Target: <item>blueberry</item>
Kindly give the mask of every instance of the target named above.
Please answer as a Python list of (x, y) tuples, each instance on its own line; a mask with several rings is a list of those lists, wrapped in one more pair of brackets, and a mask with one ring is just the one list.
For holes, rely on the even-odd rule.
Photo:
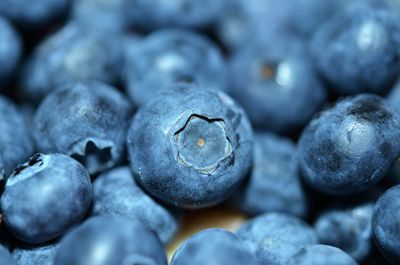
[(123, 95), (113, 88), (107, 85), (97, 82), (80, 82), (68, 84), (49, 94), (39, 107), (34, 116), (34, 135), (39, 149), (43, 152), (60, 152), (74, 157), (86, 167), (90, 174), (98, 173), (112, 167), (122, 160), (124, 153), (126, 135), (131, 117), (131, 110), (129, 102), (125, 99)]
[(264, 36), (279, 36), (288, 32), (293, 14), (293, 1), (289, 0), (254, 0), (250, 1), (244, 0), (232, 0), (230, 1), (226, 1), (224, 9), (217, 21), (216, 31), (219, 38), (225, 45), (229, 49), (234, 50), (239, 48), (248, 43), (254, 42), (255, 39), (258, 42), (265, 42)]
[(118, 83), (122, 69), (122, 59), (121, 50), (118, 37), (111, 34), (105, 36), (101, 31), (88, 29), (81, 27), (75, 23), (70, 23), (46, 39), (36, 47), (24, 67), (20, 81), (23, 94), (29, 99), (38, 102), (48, 93), (57, 87), (66, 83), (76, 81), (97, 80), (111, 84)]
[(314, 229), (297, 217), (288, 214), (278, 213), (267, 213), (250, 220), (242, 225), (237, 232), (237, 234), (250, 248), (252, 252), (256, 255), (259, 265), (283, 265), (286, 260), (303, 246), (316, 244), (318, 240)]
[(143, 28), (148, 29), (153, 29), (163, 27), (182, 27), (197, 28), (207, 26), (214, 22), (222, 10), (225, 1), (221, 0), (205, 0), (201, 1), (193, 0), (181, 0), (177, 1), (163, 0), (134, 0), (131, 7), (135, 14), (133, 15), (137, 18), (137, 23)]
[(2, 0), (0, 3), (0, 14), (2, 14), (23, 27), (30, 31), (35, 30), (41, 28), (58, 19), (66, 13), (69, 4), (69, 0), (42, 0), (38, 1), (24, 0)]
[[(7, 98), (0, 95), (0, 159), (2, 162), (5, 176), (8, 177), (11, 173), (14, 167), (28, 159), (33, 154), (33, 141), (30, 134), (31, 133), (22, 114), (14, 103)], [(0, 174), (0, 180), (1, 178), (1, 172)]]
[(217, 20), (216, 27), (216, 32), (220, 41), (225, 45), (228, 49), (233, 50), (237, 49), (242, 46), (245, 42), (244, 34), (247, 38), (250, 34), (248, 32), (248, 20), (249, 16), (246, 15), (242, 6), (242, 2), (238, 0), (233, 0), (231, 1), (227, 1), (221, 15)]
[(252, 131), (246, 115), (242, 109), (229, 97), (223, 93), (209, 90), (202, 86), (196, 86), (179, 84), (155, 98), (138, 111), (132, 123), (128, 136), (128, 147), (132, 169), (139, 184), (155, 197), (170, 204), (187, 208), (194, 208), (203, 207), (218, 203), (225, 199), (236, 190), (247, 173), (251, 163), (252, 141)]
[[(330, 18), (338, 12), (340, 12), (348, 5), (350, 1), (344, 0), (325, 1), (315, 0), (298, 0), (292, 2), (294, 12), (293, 12), (291, 20), (291, 26), (293, 31), (299, 34), (307, 36), (312, 36), (322, 23), (326, 22)], [(364, 1), (362, 0), (355, 0), (350, 2), (359, 1)]]
[(135, 25), (135, 18), (131, 0), (115, 0), (111, 1), (97, 0), (74, 0), (72, 8), (72, 20), (76, 21), (83, 26), (90, 27), (94, 30), (104, 30), (114, 32), (121, 32), (128, 31), (131, 27)]
[(243, 48), (235, 54), (231, 63), (231, 80), (232, 94), (244, 108), (247, 112), (254, 127), (280, 132), (287, 132), (305, 125), (326, 99), (326, 92), (314, 69), (308, 53), (305, 48), (304, 42), (299, 39), (291, 37), (275, 37), (271, 42), (255, 42)]
[(100, 217), (94, 217), (89, 219), (66, 235), (61, 242), (56, 257), (55, 265), (120, 265), (124, 264), (131, 265), (137, 264), (144, 265), (168, 265), (162, 244), (154, 233), (139, 223), (131, 219), (118, 216), (102, 216)]
[(0, 73), (0, 85), (4, 85), (10, 78), (14, 73), (19, 63), (22, 51), (22, 42), (18, 34), (11, 24), (3, 17), (0, 14), (0, 38), (1, 42), (0, 49), (0, 66), (1, 64)]
[(42, 246), (20, 247), (15, 248), (12, 252), (12, 257), (18, 265), (54, 265), (56, 253), (58, 245), (54, 243), (46, 245)]
[(400, 153), (400, 144), (397, 140), (400, 136), (400, 122), (399, 118), (388, 104), (381, 97), (367, 94), (362, 94), (347, 98), (337, 103), (334, 107), (323, 112), (315, 117), (303, 132), (299, 141), (299, 160), (305, 180), (316, 189), (322, 192), (333, 195), (352, 194), (365, 190), (380, 180), (388, 171)]
[(92, 189), (88, 173), (83, 166), (73, 159), (67, 156), (60, 154), (52, 154), (46, 155), (40, 154), (36, 154), (27, 162), (18, 166), (6, 182), (4, 192), (1, 198), (1, 207), (5, 224), (14, 235), (25, 242), (32, 243), (42, 243), (58, 237), (75, 224), (81, 221), (90, 205), (92, 197)]
[(15, 261), (12, 258), (8, 250), (7, 249), (0, 245), (0, 265), (16, 265)]
[(125, 82), (128, 92), (134, 103), (140, 106), (154, 98), (154, 96), (169, 87), (169, 85), (176, 82), (191, 83), (199, 83), (209, 87), (223, 90), (227, 90), (226, 66), (222, 54), (214, 44), (206, 38), (196, 33), (184, 30), (172, 29), (168, 29), (155, 32), (141, 41), (137, 43), (136, 47), (132, 50), (126, 62), (124, 74)]
[(316, 221), (315, 226), (320, 242), (326, 244), (340, 248), (351, 256), (356, 261), (360, 262), (366, 259), (371, 252), (372, 244), (372, 240), (371, 219), (373, 207), (373, 203), (368, 203), (342, 209), (330, 209), (321, 214)]
[(213, 264), (225, 265), (240, 265), (244, 264), (249, 265), (256, 265), (257, 263), (255, 256), (250, 251), (246, 245), (234, 234), (222, 229), (213, 228), (204, 230), (192, 236), (181, 245), (175, 253), (171, 261), (171, 265), (188, 265), (186, 264), (197, 265), (210, 264), (210, 260), (212, 260)]
[(128, 167), (120, 167), (102, 174), (97, 177), (93, 185), (94, 196), (93, 215), (115, 214), (130, 217), (137, 219), (149, 228), (156, 232), (163, 243), (166, 244), (172, 240), (179, 227), (179, 222), (172, 212), (155, 201), (142, 190), (135, 182), (133, 175)]
[(322, 265), (320, 264), (329, 265), (357, 265), (357, 263), (347, 254), (338, 248), (332, 246), (326, 245), (309, 245), (311, 246), (306, 246), (297, 251), (295, 254), (286, 261), (285, 265)]
[(371, 1), (359, 1), (358, 3), (351, 5), (346, 9), (330, 19), (321, 27), (315, 35), (312, 42), (312, 49), (316, 64), (322, 74), (338, 93), (345, 94), (352, 94), (366, 92), (382, 94), (390, 87), (397, 77), (400, 70), (399, 50), (400, 40), (400, 18), (396, 13), (380, 3), (366, 3)]
[(374, 239), (377, 246), (386, 259), (394, 265), (400, 263), (400, 215), (399, 209), (400, 205), (399, 197), (400, 195), (400, 184), (391, 188), (380, 197), (375, 206), (372, 218), (372, 227)]
[(124, 59), (123, 61), (122, 78), (125, 83), (127, 88), (128, 88), (128, 84), (127, 82), (128, 78), (127, 73), (129, 73), (129, 64), (133, 57), (135, 53), (135, 50), (139, 47), (141, 43), (143, 38), (140, 34), (130, 33), (122, 34), (122, 54)]
[(256, 133), (254, 138), (253, 159), (253, 164), (251, 173), (249, 179), (242, 186), (239, 191), (235, 193), (232, 199), (232, 204), (245, 213), (253, 216), (268, 212), (275, 211), (285, 212), (302, 217), (306, 216), (308, 212), (307, 198), (300, 182), (300, 177), (298, 173), (298, 168), (296, 154), (296, 147), (291, 140), (268, 133)]

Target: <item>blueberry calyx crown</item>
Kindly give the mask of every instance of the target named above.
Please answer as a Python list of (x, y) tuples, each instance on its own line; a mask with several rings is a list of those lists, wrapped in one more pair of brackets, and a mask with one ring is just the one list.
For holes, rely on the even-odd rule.
[(41, 154), (42, 153), (38, 153), (36, 154), (30, 158), (28, 162), (21, 164), (16, 167), (11, 175), (7, 180), (6, 182), (6, 186), (11, 186), (19, 182), (29, 178), (33, 176), (44, 169), (47, 165), (48, 164), (50, 159), (49, 156)]
[(109, 163), (113, 161), (114, 158), (113, 153), (114, 153), (113, 148), (113, 144), (105, 140), (98, 139), (94, 139), (88, 138), (90, 139), (85, 139), (75, 144), (71, 151), (70, 156), (85, 166), (90, 173), (96, 173), (100, 167), (100, 169), (105, 168)]
[(12, 175), (9, 177), (13, 177), (19, 174), (24, 170), (30, 167), (35, 165), (42, 166), (43, 164), (43, 160), (41, 156), (42, 155), (38, 153), (36, 154), (30, 158), (28, 162), (18, 165), (13, 171)]
[(174, 137), (175, 143), (177, 146), (177, 161), (186, 166), (191, 167), (203, 174), (211, 174), (216, 170), (219, 164), (233, 153), (232, 143), (228, 137), (224, 120), (216, 118), (211, 118), (201, 115), (193, 114), (188, 119), (182, 128), (175, 132)]

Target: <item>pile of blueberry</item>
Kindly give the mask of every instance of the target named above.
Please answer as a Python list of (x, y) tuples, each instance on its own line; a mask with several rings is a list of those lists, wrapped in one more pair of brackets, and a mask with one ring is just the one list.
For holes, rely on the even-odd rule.
[[(400, 0), (0, 0), (0, 265), (336, 265), (400, 265), (400, 166), (396, 164), (400, 156), (400, 52)], [(249, 219), (234, 231), (217, 228), (203, 230), (186, 239), (168, 262), (166, 248), (179, 231), (186, 212), (218, 205), (222, 209), (232, 209), (246, 215)]]

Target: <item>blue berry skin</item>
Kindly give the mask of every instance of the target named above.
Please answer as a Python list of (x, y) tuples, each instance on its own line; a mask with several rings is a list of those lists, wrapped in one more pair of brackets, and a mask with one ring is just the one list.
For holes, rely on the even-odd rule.
[(400, 114), (400, 82), (397, 82), (390, 92), (386, 97), (387, 101), (396, 112), (399, 116)]
[[(125, 81), (128, 79), (127, 74), (129, 71), (128, 69), (131, 58), (133, 58), (135, 51), (140, 45), (142, 41), (143, 37), (141, 35), (129, 33), (127, 33), (122, 35), (122, 48), (123, 62), (122, 77), (123, 81), (127, 82)], [(126, 83), (127, 88), (128, 87), (128, 83)]]
[(124, 264), (157, 265), (167, 265), (167, 261), (163, 246), (155, 234), (140, 223), (128, 218), (120, 216), (100, 216), (89, 219), (66, 235), (61, 242), (56, 257), (55, 265), (120, 265)]
[(48, 245), (33, 247), (19, 247), (15, 248), (12, 252), (12, 257), (18, 265), (54, 265), (56, 253), (59, 244), (54, 243)]
[[(216, 23), (216, 34), (224, 45), (230, 50), (236, 50), (255, 40), (262, 42), (269, 41), (275, 41), (271, 37), (276, 37), (287, 34), (291, 35), (295, 35), (302, 38), (308, 38), (313, 35), (320, 25), (347, 6), (350, 1), (344, 0), (327, 1), (311, 0), (255, 0), (251, 1), (243, 0), (230, 0), (225, 3), (224, 9)], [(266, 35), (269, 38), (265, 39)]]
[(21, 84), (23, 95), (32, 101), (38, 102), (57, 87), (69, 82), (80, 81), (95, 80), (111, 84), (118, 82), (120, 78), (122, 70), (122, 57), (121, 48), (118, 40), (118, 36), (110, 35), (105, 36), (102, 32), (81, 27), (75, 23), (70, 23), (60, 30), (46, 39), (35, 49), (22, 70)]
[(13, 259), (12, 259), (11, 255), (7, 249), (0, 245), (0, 265), (17, 265)]
[(399, 199), (400, 193), (400, 184), (391, 188), (380, 197), (375, 206), (372, 218), (372, 229), (375, 242), (380, 251), (383, 255), (391, 264), (395, 265), (400, 263), (400, 232), (399, 228), (400, 224), (400, 210), (399, 212), (400, 203)]
[(371, 252), (372, 244), (371, 216), (372, 218), (373, 205), (372, 203), (369, 203), (343, 209), (330, 209), (321, 214), (318, 218), (314, 226), (316, 230), (321, 243), (337, 247), (349, 254), (354, 260), (361, 262), (367, 258)]
[(178, 1), (160, 0), (134, 0), (131, 7), (135, 12), (134, 16), (137, 18), (137, 22), (139, 26), (145, 29), (154, 29), (162, 27), (176, 27), (197, 28), (209, 25), (215, 21), (220, 14), (225, 4), (223, 0), (205, 0), (201, 1), (195, 0), (182, 0)]
[(92, 199), (92, 189), (89, 176), (84, 167), (72, 158), (61, 154), (36, 154), (27, 162), (17, 167), (7, 181), (5, 185), (5, 189), (0, 202), (4, 220), (7, 227), (15, 236), (23, 241), (30, 243), (44, 243), (61, 235), (74, 225), (81, 221), (89, 207)]
[(242, 225), (237, 232), (237, 234), (250, 248), (252, 252), (256, 255), (259, 265), (283, 265), (288, 258), (301, 248), (301, 247), (318, 243), (317, 235), (313, 228), (299, 218), (291, 215), (280, 213), (268, 213), (252, 219)]
[(199, 265), (210, 264), (211, 259), (213, 264), (226, 265), (256, 265), (258, 264), (254, 255), (242, 241), (234, 234), (223, 229), (211, 228), (202, 231), (192, 236), (181, 245), (175, 253), (171, 261), (171, 265), (185, 265), (189, 264), (194, 265)]
[(1, 42), (0, 49), (0, 66), (1, 64), (0, 73), (0, 85), (4, 85), (8, 81), (14, 73), (19, 63), (21, 57), (22, 51), (22, 42), (19, 35), (10, 23), (6, 19), (6, 18), (0, 15), (0, 38)]
[(34, 137), (39, 148), (43, 152), (57, 152), (69, 155), (73, 157), (83, 164), (91, 174), (95, 174), (110, 168), (119, 163), (124, 156), (126, 135), (131, 117), (131, 107), (129, 103), (122, 94), (115, 89), (102, 83), (92, 81), (67, 84), (48, 95), (38, 108), (34, 116)]
[(142, 190), (136, 183), (129, 167), (120, 167), (102, 174), (97, 177), (93, 185), (94, 196), (93, 211), (93, 215), (102, 215), (115, 214), (137, 219), (150, 229), (156, 232), (160, 239), (165, 245), (171, 241), (178, 230), (179, 226), (179, 222), (172, 212), (155, 201)]
[(396, 0), (387, 0), (388, 3), (390, 7), (394, 9), (397, 13), (398, 12), (400, 11), (400, 1)]
[(292, 7), (293, 12), (291, 20), (291, 26), (293, 31), (305, 36), (312, 36), (319, 27), (326, 21), (338, 12), (342, 11), (343, 8), (348, 5), (349, 1), (345, 0), (326, 1), (314, 0), (298, 0), (296, 1), (291, 1)]
[[(12, 101), (5, 97), (0, 95), (0, 159), (2, 162), (2, 166), (4, 169), (4, 176), (7, 177), (11, 174), (13, 169), (19, 164), (27, 160), (33, 153), (33, 140), (30, 134), (30, 130), (27, 125), (23, 115)], [(2, 175), (0, 171), (0, 180)]]
[(71, 19), (83, 26), (92, 28), (94, 30), (103, 30), (113, 32), (125, 32), (135, 25), (135, 18), (131, 7), (133, 1), (129, 0), (115, 0), (111, 1), (97, 0), (74, 0), (72, 6)]
[(253, 164), (249, 179), (243, 183), (239, 191), (234, 194), (231, 200), (232, 205), (248, 215), (254, 216), (268, 212), (276, 211), (289, 213), (301, 217), (307, 216), (308, 210), (308, 204), (305, 192), (300, 182), (300, 176), (298, 173), (298, 167), (296, 154), (297, 150), (295, 145), (291, 140), (269, 133), (256, 133), (254, 137), (253, 160)]
[(130, 55), (126, 60), (124, 75), (125, 83), (129, 94), (133, 102), (138, 106), (140, 106), (154, 98), (155, 95), (167, 89), (169, 85), (177, 82), (194, 83), (201, 84), (208, 87), (227, 91), (227, 86), (226, 64), (221, 52), (210, 40), (196, 33), (184, 30), (174, 29), (159, 30), (139, 42), (136, 47), (131, 51)]
[(231, 195), (237, 189), (249, 170), (252, 158), (252, 129), (245, 113), (232, 99), (222, 92), (212, 91), (200, 86), (179, 84), (155, 98), (139, 110), (133, 120), (128, 136), (128, 147), (131, 166), (138, 183), (152, 195), (157, 198), (173, 205), (185, 208), (197, 208), (204, 207), (219, 203)]
[(400, 68), (400, 63), (398, 46), (400, 45), (400, 17), (394, 12), (380, 3), (376, 4), (368, 3), (362, 1), (350, 6), (332, 18), (323, 25), (314, 36), (311, 47), (317, 67), (326, 80), (329, 82), (336, 92), (347, 95), (366, 92), (370, 93), (381, 94), (385, 93), (398, 76)]
[(361, 94), (356, 96), (347, 98), (339, 102), (333, 107), (317, 115), (309, 124), (303, 132), (299, 141), (299, 161), (305, 180), (316, 189), (327, 194), (336, 195), (354, 194), (370, 187), (380, 180), (389, 170), (393, 163), (398, 157), (400, 153), (400, 121), (398, 116), (385, 100), (378, 96), (367, 94)]
[(29, 30), (34, 30), (39, 29), (58, 19), (65, 14), (69, 5), (69, 0), (42, 0), (38, 1), (24, 0), (2, 0), (0, 3), (0, 14), (4, 15), (17, 24), (25, 28), (29, 28)]
[(285, 265), (322, 265), (320, 264), (329, 265), (357, 265), (357, 263), (347, 254), (343, 251), (338, 248), (332, 246), (316, 244), (314, 245), (306, 246), (302, 248), (286, 261)]
[(216, 23), (216, 33), (223, 44), (230, 50), (235, 50), (248, 43), (254, 42), (256, 40), (263, 42), (265, 41), (264, 36), (278, 36), (287, 32), (290, 26), (290, 22), (293, 16), (293, 1), (289, 0), (255, 0), (251, 1), (243, 0), (233, 0), (229, 1), (226, 1), (224, 9)]
[(252, 123), (256, 128), (265, 129), (280, 133), (284, 133), (303, 126), (310, 120), (312, 116), (326, 100), (327, 96), (323, 85), (315, 71), (304, 44), (300, 39), (289, 37), (281, 37), (269, 42), (256, 42), (243, 48), (235, 54), (231, 62), (231, 79), (232, 95), (241, 104), (248, 114)]
[(244, 36), (248, 37), (248, 16), (246, 16), (239, 0), (234, 0), (230, 1), (227, 1), (221, 15), (217, 20), (215, 29), (219, 40), (230, 50), (236, 50), (244, 44)]

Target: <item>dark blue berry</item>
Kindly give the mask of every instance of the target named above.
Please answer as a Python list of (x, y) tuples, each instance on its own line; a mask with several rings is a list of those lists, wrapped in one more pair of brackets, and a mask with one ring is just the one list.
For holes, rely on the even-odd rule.
[(157, 233), (161, 241), (166, 245), (174, 237), (179, 227), (179, 219), (167, 208), (155, 201), (142, 190), (137, 184), (129, 167), (120, 167), (99, 175), (96, 179), (93, 185), (94, 196), (93, 215), (116, 214), (137, 219), (143, 223), (143, 224)]
[(267, 213), (250, 220), (242, 225), (237, 232), (237, 234), (250, 248), (252, 252), (256, 255), (259, 265), (283, 265), (286, 260), (302, 247), (318, 243), (317, 235), (313, 228), (302, 220), (294, 216), (281, 213)]
[(120, 216), (100, 216), (89, 219), (66, 235), (62, 240), (56, 255), (55, 265), (126, 265), (167, 265), (167, 261), (163, 246), (155, 234), (140, 223), (128, 218)]
[(253, 164), (249, 178), (243, 184), (237, 193), (236, 192), (231, 200), (231, 204), (245, 213), (253, 216), (272, 211), (286, 212), (301, 217), (305, 217), (308, 212), (308, 204), (305, 192), (300, 182), (300, 176), (298, 173), (298, 166), (296, 154), (297, 149), (293, 142), (288, 139), (284, 138), (268, 133), (256, 133), (254, 137), (253, 160)]
[(370, 187), (384, 177), (400, 153), (400, 144), (398, 140), (400, 136), (400, 119), (391, 107), (381, 97), (367, 94), (363, 94), (347, 98), (337, 103), (334, 107), (319, 114), (311, 121), (302, 134), (299, 143), (299, 160), (305, 180), (316, 189), (322, 192), (334, 195), (351, 194), (357, 193)]
[(384, 256), (391, 264), (396, 265), (400, 263), (400, 210), (399, 212), (400, 204), (400, 185), (393, 187), (387, 191), (380, 197), (375, 206), (372, 218), (372, 229), (376, 245)]
[(358, 3), (352, 5), (332, 18), (317, 31), (312, 42), (312, 48), (316, 64), (321, 73), (337, 92), (341, 94), (353, 94), (366, 92), (382, 94), (387, 91), (398, 76), (400, 68), (399, 50), (400, 40), (400, 17), (392, 10), (382, 4), (383, 1), (377, 4), (367, 3), (372, 1), (358, 1)]
[(122, 68), (122, 60), (120, 42), (119, 37), (111, 34), (105, 36), (101, 31), (83, 28), (75, 23), (70, 23), (46, 39), (35, 48), (22, 71), (21, 84), (23, 95), (32, 101), (38, 102), (54, 89), (69, 82), (80, 81), (95, 80), (111, 84), (113, 84), (119, 81)]
[(337, 247), (349, 254), (354, 260), (361, 262), (367, 258), (370, 255), (372, 247), (372, 240), (371, 219), (373, 208), (373, 203), (368, 203), (342, 209), (330, 209), (321, 214), (314, 225), (321, 243)]
[(175, 253), (171, 261), (171, 265), (185, 265), (189, 264), (194, 265), (200, 265), (209, 264), (211, 260), (214, 264), (225, 265), (256, 265), (258, 264), (254, 255), (246, 245), (234, 234), (225, 230), (215, 228), (213, 229), (206, 229), (188, 238), (178, 249)]
[(74, 225), (81, 221), (85, 215), (91, 203), (92, 197), (92, 189), (89, 176), (87, 172), (83, 166), (73, 159), (67, 156), (59, 154), (52, 154), (46, 155), (40, 154), (36, 154), (27, 162), (16, 167), (13, 173), (8, 179), (5, 185), (5, 189), (1, 199), (1, 208), (4, 221), (9, 230), (17, 237), (22, 240), (29, 243), (42, 243), (55, 238), (61, 235)]
[(129, 94), (131, 98), (136, 105), (140, 106), (152, 99), (159, 93), (168, 89), (170, 85), (179, 82), (200, 84), (199, 88), (205, 87), (223, 90), (227, 90), (227, 84), (226, 67), (225, 62), (220, 50), (207, 38), (193, 32), (183, 30), (171, 29), (158, 31), (139, 41), (134, 44), (126, 60), (124, 73), (125, 83)]
[(34, 136), (39, 149), (43, 152), (57, 152), (69, 155), (75, 158), (83, 164), (91, 174), (100, 172), (112, 167), (121, 161), (124, 155), (126, 135), (131, 117), (131, 106), (121, 93), (112, 87), (98, 82), (79, 82), (66, 85), (49, 94), (36, 111), (34, 118)]
[(236, 190), (248, 171), (251, 162), (252, 142), (252, 131), (245, 113), (231, 98), (221, 92), (215, 92), (200, 86), (185, 85), (181, 84), (169, 89), (169, 91), (161, 94), (140, 109), (133, 120), (128, 136), (128, 144), (131, 166), (138, 182), (151, 194), (161, 200), (177, 206), (193, 208), (203, 207), (218, 203), (225, 199)]
[(287, 37), (275, 38), (268, 42), (255, 42), (241, 49), (234, 56), (231, 65), (231, 79), (232, 94), (244, 108), (248, 114), (250, 119), (255, 127), (271, 130), (277, 132), (287, 132), (305, 125), (326, 99), (326, 94), (324, 86), (320, 81), (302, 41), (294, 38)]

